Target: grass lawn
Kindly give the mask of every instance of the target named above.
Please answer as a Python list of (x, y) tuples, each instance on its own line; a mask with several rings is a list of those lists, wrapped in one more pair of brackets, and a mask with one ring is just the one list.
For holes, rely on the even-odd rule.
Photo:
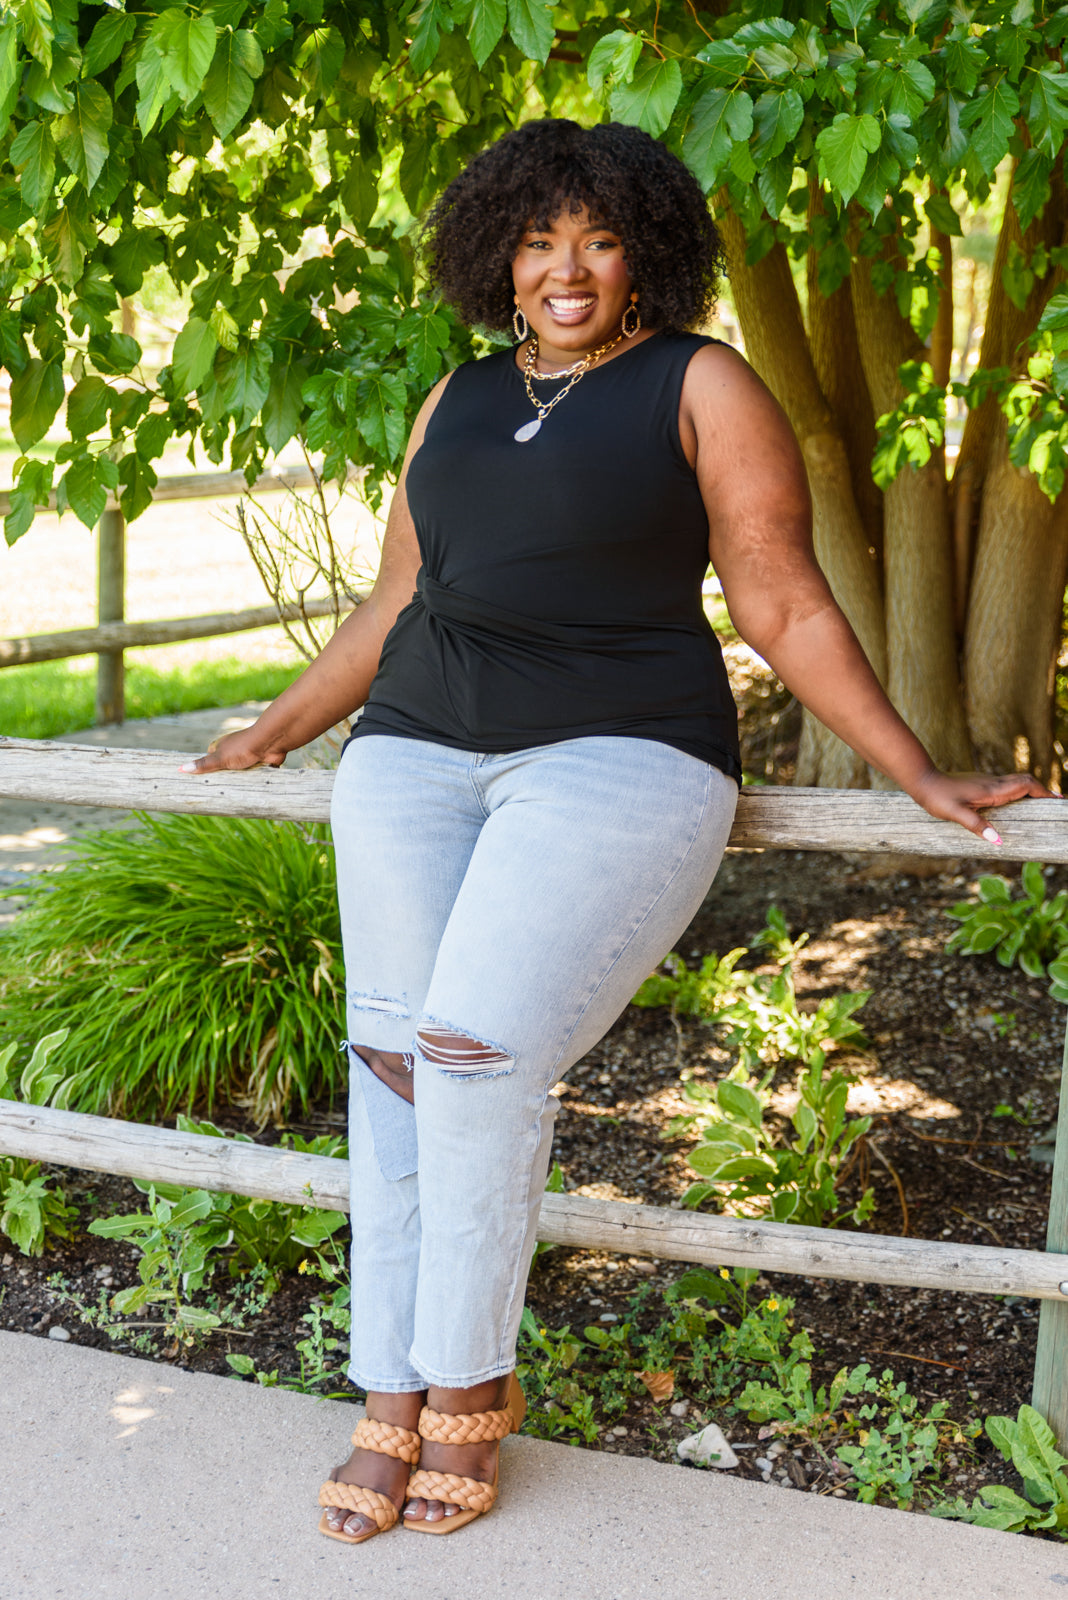
[[(130, 720), (237, 704), (246, 700), (271, 700), (295, 678), (303, 662), (247, 662), (232, 656), (206, 660), (187, 665), (155, 666), (146, 658), (150, 652), (129, 652), (126, 659), (126, 716)], [(95, 714), (95, 661), (73, 663), (58, 661), (2, 670), (0, 674), (0, 735), (29, 738), (52, 738), (93, 725)]]

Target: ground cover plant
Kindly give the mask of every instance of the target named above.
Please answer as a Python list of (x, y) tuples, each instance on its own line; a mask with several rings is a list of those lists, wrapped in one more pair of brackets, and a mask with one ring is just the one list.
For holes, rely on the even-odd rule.
[(339, 1048), (343, 1014), (339, 923), (329, 841), (325, 829), (236, 819), (146, 815), (135, 830), (85, 833), (73, 847), (67, 868), (27, 883), (25, 909), (0, 945), (0, 1026), (8, 1038), (31, 1042), (56, 1021), (70, 1028), (64, 1051), (66, 1070), (80, 1077), (72, 1108), (135, 1116), (212, 1107), (221, 1097), (246, 1104), (261, 1123), (337, 1089), (344, 1080)]
[[(153, 665), (147, 652), (127, 652), (125, 699), (128, 718), (148, 718), (236, 704), (248, 700), (273, 700), (293, 679), (299, 669), (298, 664), (246, 664), (235, 656), (162, 671)], [(91, 726), (95, 718), (96, 666), (54, 661), (0, 671), (0, 734), (11, 737), (48, 739)]]

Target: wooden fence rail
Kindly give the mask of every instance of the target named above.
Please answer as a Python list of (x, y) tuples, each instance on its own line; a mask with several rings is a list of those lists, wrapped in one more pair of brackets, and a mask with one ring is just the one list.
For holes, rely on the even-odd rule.
[[(1068, 1260), (1042, 1252), (918, 1240), (727, 1217), (575, 1195), (546, 1193), (542, 1201), (538, 1238), (548, 1243), (714, 1266), (731, 1265), (816, 1277), (1068, 1301)], [(0, 1100), (0, 1150), (5, 1154), (123, 1176), (293, 1204), (307, 1203), (329, 1209), (349, 1211), (349, 1163), (344, 1160)]]
[[(180, 757), (171, 752), (81, 746), (0, 736), (0, 796), (66, 804), (88, 804), (141, 810), (319, 822), (328, 822), (333, 773), (319, 769), (277, 769), (190, 775), (178, 772)], [(1068, 863), (1068, 801), (1028, 799), (997, 809), (996, 819), (1003, 846), (992, 845), (952, 824), (935, 821), (903, 793), (747, 786), (742, 791), (730, 840), (731, 846), (976, 858), (992, 863), (1028, 860)]]
[[(808, 1276), (1039, 1298), (1041, 1302), (1033, 1402), (1051, 1424), (1063, 1449), (1068, 1447), (1068, 1054), (1067, 1042), (1046, 1252), (906, 1239), (707, 1215), (564, 1194), (544, 1196), (539, 1237), (546, 1242), (715, 1265), (737, 1265)], [(347, 1209), (347, 1164), (336, 1160), (0, 1101), (0, 1153), (154, 1180)], [(0, 797), (164, 811), (323, 822), (328, 819), (333, 773), (310, 769), (182, 776), (174, 752), (116, 751), (0, 738)], [(1068, 815), (1061, 800), (1028, 800), (997, 810), (1000, 848), (933, 820), (904, 795), (878, 792), (746, 788), (741, 795), (730, 844), (752, 848), (812, 849), (1012, 860), (1068, 861)]]

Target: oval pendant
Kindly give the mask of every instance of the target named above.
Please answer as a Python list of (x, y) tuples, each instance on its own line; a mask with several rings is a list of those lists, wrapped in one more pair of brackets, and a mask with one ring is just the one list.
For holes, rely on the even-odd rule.
[(519, 427), (514, 434), (514, 439), (518, 442), (529, 442), (539, 431), (542, 424), (541, 419), (537, 418)]

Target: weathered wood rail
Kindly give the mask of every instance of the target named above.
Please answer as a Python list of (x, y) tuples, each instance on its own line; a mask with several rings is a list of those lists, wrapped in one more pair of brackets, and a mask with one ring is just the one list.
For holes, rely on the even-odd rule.
[[(295, 820), (307, 823), (328, 821), (332, 773), (318, 769), (279, 769), (200, 775), (181, 774), (174, 752), (133, 751), (0, 737), (0, 797), (153, 811)], [(1033, 859), (1068, 863), (1068, 800), (1027, 800), (998, 809), (995, 817), (1003, 845), (991, 845), (953, 825), (936, 821), (901, 793), (746, 787), (742, 792), (729, 844), (736, 847), (795, 849), (979, 858), (992, 863)]]
[[(543, 1242), (715, 1266), (728, 1264), (809, 1276), (1057, 1300), (1068, 1298), (1068, 1260), (1042, 1252), (927, 1241), (726, 1217), (568, 1194), (544, 1195), (538, 1236)], [(349, 1163), (338, 1159), (0, 1100), (0, 1149), (6, 1154), (150, 1181), (349, 1211)]]
[[(809, 1276), (1036, 1298), (1042, 1301), (1033, 1400), (1052, 1425), (1063, 1449), (1068, 1445), (1068, 1049), (1067, 1043), (1046, 1252), (898, 1238), (699, 1214), (571, 1195), (544, 1196), (539, 1237), (546, 1242), (704, 1264), (744, 1266)], [(0, 1101), (0, 1153), (183, 1185), (347, 1209), (347, 1162)], [(174, 752), (120, 751), (0, 738), (0, 798), (313, 822), (328, 821), (332, 774), (318, 769), (268, 770), (200, 776), (180, 774)], [(752, 848), (807, 849), (978, 858), (993, 863), (1027, 859), (1068, 863), (1068, 814), (1063, 800), (1026, 800), (996, 811), (1000, 848), (932, 819), (904, 795), (878, 792), (746, 788), (741, 795), (730, 845)]]

